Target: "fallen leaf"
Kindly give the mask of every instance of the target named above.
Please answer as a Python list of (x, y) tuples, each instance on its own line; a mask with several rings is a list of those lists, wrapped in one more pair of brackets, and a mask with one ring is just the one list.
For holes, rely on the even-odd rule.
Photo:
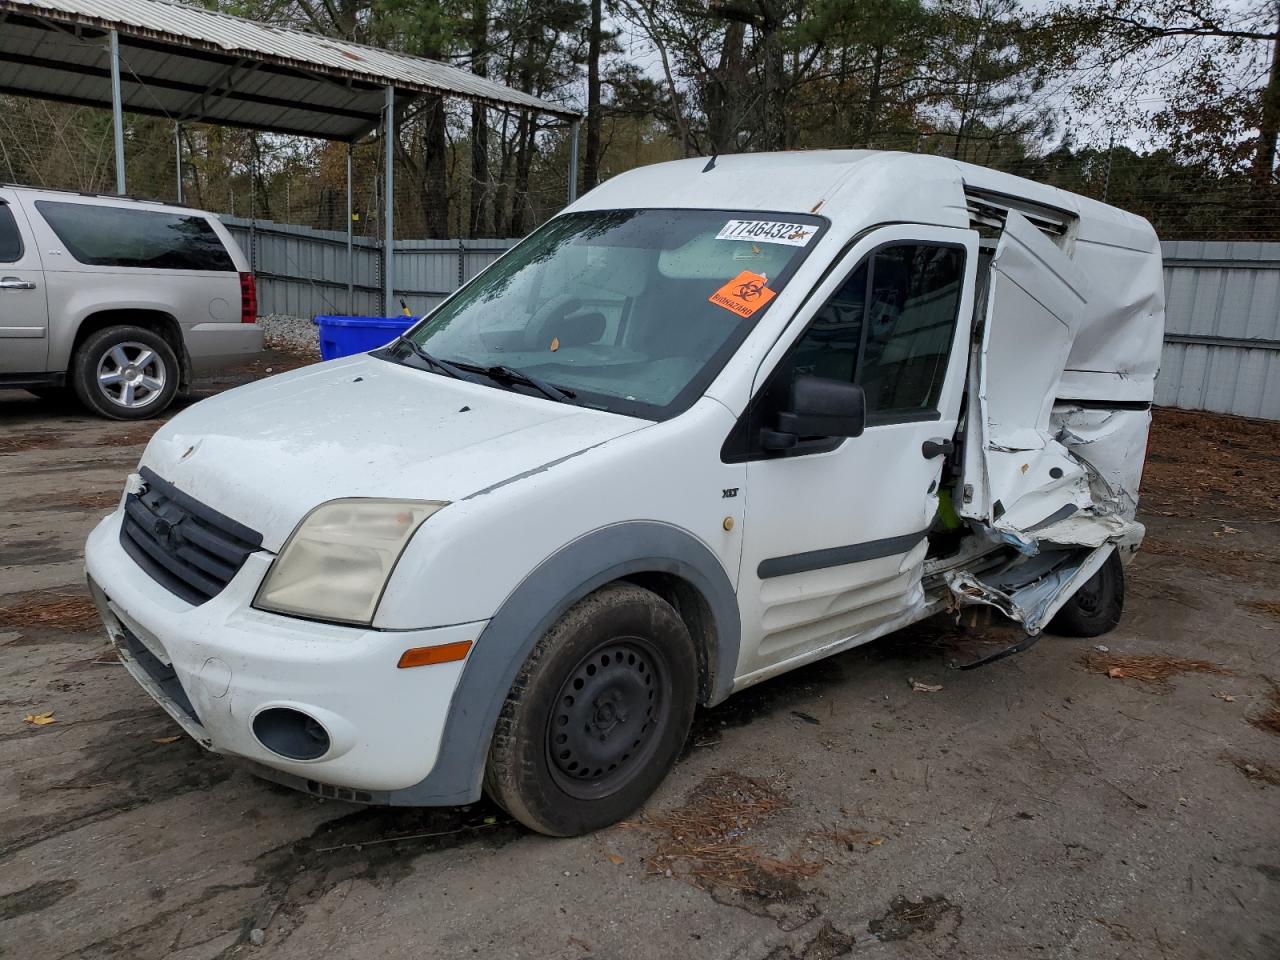
[(932, 693), (937, 692), (943, 689), (942, 684), (929, 684), (911, 679), (909, 681), (913, 692), (919, 692)]
[(1113, 678), (1124, 678), (1125, 674), (1122, 668), (1118, 667), (1110, 667), (1107, 672), (1108, 677)]
[(866, 841), (869, 845), (876, 846), (880, 846), (883, 842), (883, 838), (879, 837), (874, 837)]
[(1213, 695), (1218, 698), (1230, 703), (1232, 702), (1236, 702), (1236, 697), (1223, 691), (1215, 691)]
[(24, 722), (35, 725), (46, 725), (56, 722), (52, 711), (48, 711), (38, 714), (29, 714), (24, 717)]
[(623, 857), (616, 854), (611, 853), (607, 855), (607, 859), (614, 865), (622, 865), (625, 861)]
[(173, 743), (179, 740), (181, 735), (175, 735), (159, 738), (152, 738), (152, 743), (164, 745)]
[(558, 337), (553, 337), (550, 346), (550, 352), (555, 352), (559, 350), (560, 344)]

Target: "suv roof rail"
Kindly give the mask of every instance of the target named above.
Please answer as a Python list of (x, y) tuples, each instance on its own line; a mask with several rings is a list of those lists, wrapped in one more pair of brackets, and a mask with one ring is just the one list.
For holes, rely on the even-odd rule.
[(188, 204), (156, 198), (114, 194), (62, 188), (58, 188), (12, 183), (0, 181), (0, 187), (19, 190), (44, 192), (86, 197), (142, 203), (149, 203), (189, 209), (197, 209)]

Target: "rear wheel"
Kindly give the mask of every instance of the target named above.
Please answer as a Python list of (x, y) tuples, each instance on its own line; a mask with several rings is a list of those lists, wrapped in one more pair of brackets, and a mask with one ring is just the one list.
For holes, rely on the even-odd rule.
[(1123, 610), (1125, 586), (1123, 565), (1118, 551), (1113, 551), (1100, 568), (1055, 615), (1048, 626), (1048, 631), (1060, 635), (1085, 638), (1099, 636), (1109, 632), (1119, 623)]
[(519, 673), (503, 707), (490, 748), (485, 781), (488, 793), (520, 822), (541, 833), (557, 836), (580, 835), (614, 823), (635, 810), (657, 787), (678, 756), (690, 728), (695, 707), (697, 663), (692, 639), (675, 610), (653, 592), (628, 584), (612, 584), (572, 607), (540, 640)]
[(70, 378), (77, 396), (86, 407), (104, 417), (126, 420), (145, 419), (156, 415), (168, 407), (177, 391), (179, 379), (179, 363), (173, 348), (161, 336), (145, 328), (128, 325), (115, 325), (89, 335), (76, 351), (72, 361)]

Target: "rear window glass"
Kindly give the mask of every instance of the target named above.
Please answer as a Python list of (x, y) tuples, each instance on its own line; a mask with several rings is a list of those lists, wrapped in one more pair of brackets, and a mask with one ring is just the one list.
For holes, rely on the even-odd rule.
[(233, 271), (236, 266), (211, 225), (205, 217), (139, 209), (50, 201), (36, 201), (35, 206), (76, 260), (87, 265), (176, 270)]
[(12, 212), (6, 203), (0, 202), (0, 263), (13, 263), (20, 259), (23, 253), (23, 244)]

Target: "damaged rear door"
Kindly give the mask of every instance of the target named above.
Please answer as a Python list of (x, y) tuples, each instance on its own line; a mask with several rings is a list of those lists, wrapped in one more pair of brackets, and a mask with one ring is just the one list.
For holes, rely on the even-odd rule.
[(957, 512), (975, 524), (990, 540), (1015, 548), (1014, 558), (982, 573), (951, 571), (944, 578), (959, 603), (989, 603), (1036, 634), (1105, 560), (1118, 542), (1140, 527), (1124, 516), (1104, 477), (1070, 449), (1071, 439), (1058, 398), (1064, 369), (1089, 302), (1087, 278), (1060, 247), (1016, 211), (1010, 210), (989, 267), (985, 308), (971, 359), (963, 457), (963, 479)]
[(1061, 250), (1017, 211), (1010, 211), (989, 269), (987, 298), (980, 336), (972, 361), (964, 459), (964, 484), (958, 513), (981, 523), (1015, 544), (1029, 545), (1035, 528), (1087, 506), (1090, 500), (1084, 469), (1055, 438), (1050, 418), (1060, 382), (1087, 300), (1085, 278)]

